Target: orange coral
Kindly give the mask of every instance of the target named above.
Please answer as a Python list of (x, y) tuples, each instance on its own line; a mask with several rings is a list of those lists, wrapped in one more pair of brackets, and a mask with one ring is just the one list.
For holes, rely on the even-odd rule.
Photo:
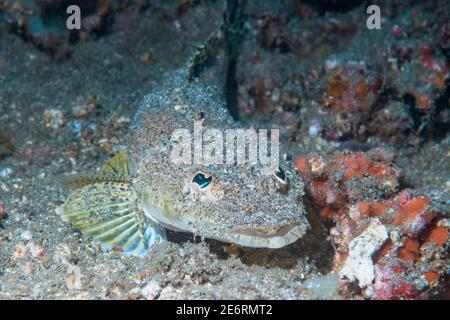
[(310, 171), (308, 163), (307, 158), (305, 155), (301, 155), (295, 160), (294, 165), (297, 169), (300, 175), (305, 177), (309, 175), (310, 173)]
[(398, 226), (406, 222), (413, 220), (423, 213), (429, 204), (429, 200), (425, 197), (420, 196), (410, 200), (400, 207), (397, 212), (394, 218), (394, 224)]
[(370, 207), (368, 203), (366, 202), (360, 202), (359, 204), (358, 202), (358, 207), (361, 213), (363, 213), (365, 215), (369, 215), (370, 209)]
[(344, 156), (343, 162), (345, 166), (344, 179), (347, 181), (353, 178), (354, 177), (359, 178), (363, 178), (364, 174), (365, 173), (366, 173), (369, 166), (369, 162), (366, 157), (362, 154), (355, 154), (353, 155), (349, 155), (345, 157)]
[(443, 246), (447, 240), (448, 238), (448, 232), (446, 228), (444, 227), (435, 227), (431, 232), (427, 240), (431, 240), (435, 242), (438, 246)]
[(403, 260), (406, 261), (417, 261), (420, 257), (420, 245), (418, 240), (412, 239), (409, 238), (405, 240), (404, 245), (399, 251), (398, 253), (398, 257)]
[(424, 272), (424, 275), (426, 279), (430, 285), (439, 280), (439, 276), (437, 272)]
[(370, 203), (364, 202), (359, 202), (358, 204), (358, 208), (362, 214), (363, 214), (370, 217), (375, 217), (382, 216), (386, 211), (388, 209), (393, 206), (389, 204), (381, 201), (375, 201)]
[(383, 177), (397, 177), (397, 173), (396, 169), (381, 161), (372, 160), (365, 153), (338, 153), (329, 161), (327, 161), (317, 154), (301, 155), (295, 160), (294, 164), (301, 176), (306, 177), (313, 175), (325, 177), (330, 175), (334, 171), (343, 171), (344, 181), (348, 181), (353, 178), (361, 179), (366, 176)]
[(317, 204), (321, 204), (321, 205), (325, 204), (326, 198), (326, 187), (327, 189), (326, 183), (317, 179), (314, 179), (311, 183), (311, 189), (310, 187), (312, 197)]
[(355, 177), (361, 179), (366, 175), (379, 177), (383, 176), (392, 175), (396, 175), (395, 170), (391, 169), (387, 164), (369, 159), (365, 154), (361, 153), (357, 153), (353, 154), (341, 154), (336, 156), (335, 161), (331, 168), (337, 169), (341, 166), (345, 167), (344, 168), (344, 176), (345, 182)]
[(383, 215), (390, 206), (387, 204), (383, 202), (374, 202), (370, 204), (370, 211), (369, 215), (373, 217), (379, 216)]
[(388, 166), (384, 164), (378, 163), (371, 163), (369, 166), (368, 170), (368, 174), (371, 176), (382, 176), (387, 174), (388, 172)]
[(326, 104), (337, 112), (345, 110), (353, 112), (354, 111), (361, 111), (367, 109), (372, 104), (381, 85), (382, 79), (374, 79), (374, 77), (359, 68), (354, 68), (338, 68), (333, 70), (327, 80), (327, 95)]

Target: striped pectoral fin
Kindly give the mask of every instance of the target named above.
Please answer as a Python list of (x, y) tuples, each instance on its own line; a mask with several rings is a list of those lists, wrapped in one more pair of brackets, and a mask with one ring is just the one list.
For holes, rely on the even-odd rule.
[(101, 181), (83, 186), (73, 191), (65, 203), (55, 210), (62, 218), (73, 226), (81, 230), (83, 234), (91, 236), (102, 244), (103, 248), (107, 249), (120, 248), (123, 252), (139, 256), (145, 254), (153, 244), (165, 241), (165, 234), (163, 230), (156, 226), (151, 225), (144, 217), (142, 211), (137, 205), (137, 196), (129, 182), (106, 181)]

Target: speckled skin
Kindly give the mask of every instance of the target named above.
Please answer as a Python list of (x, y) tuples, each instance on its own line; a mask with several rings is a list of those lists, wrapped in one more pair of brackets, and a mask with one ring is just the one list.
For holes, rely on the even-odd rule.
[[(164, 85), (147, 96), (135, 117), (129, 136), (129, 163), (134, 188), (140, 196), (142, 207), (149, 219), (170, 229), (189, 231), (202, 237), (211, 238), (250, 247), (278, 248), (293, 242), (303, 236), (309, 226), (301, 200), (303, 193), (303, 184), (291, 165), (280, 158), (280, 165), (285, 171), (288, 180), (287, 189), (272, 175), (262, 175), (260, 166), (223, 164), (219, 165), (178, 165), (171, 161), (172, 136), (173, 129), (186, 128), (192, 132), (195, 120), (202, 113), (203, 129), (216, 128), (222, 131), (229, 128), (237, 128), (238, 124), (230, 115), (218, 90), (195, 81), (187, 82), (179, 75), (173, 77)], [(197, 172), (202, 172), (213, 177), (211, 184), (205, 189), (196, 188), (192, 180)]]

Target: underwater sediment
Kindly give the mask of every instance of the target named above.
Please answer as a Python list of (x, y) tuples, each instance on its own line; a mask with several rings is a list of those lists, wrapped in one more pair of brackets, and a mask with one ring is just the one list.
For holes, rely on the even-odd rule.
[[(369, 30), (366, 26), (366, 3), (357, 0), (346, 6), (337, 1), (286, 1), (278, 3), (263, 1), (245, 1), (229, 12), (235, 1), (89, 1), (5, 1), (0, 3), (0, 298), (189, 299), (423, 299), (448, 298), (449, 192), (449, 66), (450, 40), (449, 9), (446, 1), (381, 1), (382, 30)], [(112, 155), (125, 150), (134, 114), (146, 95), (159, 87), (170, 74), (185, 65), (195, 48), (204, 44), (213, 30), (219, 29), (224, 16), (228, 15), (225, 50), (217, 53), (202, 72), (204, 78), (224, 90), (224, 98), (232, 116), (243, 126), (279, 128), (283, 148), (305, 189), (302, 198), (311, 228), (300, 240), (280, 249), (254, 249), (169, 231), (168, 241), (141, 258), (125, 255), (118, 250), (103, 251), (99, 245), (62, 221), (53, 211), (66, 200), (68, 193), (57, 186), (57, 177), (66, 173), (96, 172)], [(81, 30), (67, 31), (65, 24), (67, 3), (79, 4), (83, 15)]]

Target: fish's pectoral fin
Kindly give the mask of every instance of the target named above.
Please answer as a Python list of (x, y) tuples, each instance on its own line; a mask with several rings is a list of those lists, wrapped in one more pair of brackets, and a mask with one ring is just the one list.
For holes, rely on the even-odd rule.
[(99, 241), (104, 249), (120, 248), (125, 253), (141, 256), (146, 253), (153, 244), (160, 243), (165, 241), (165, 234), (163, 230), (156, 226), (149, 224), (143, 215), (143, 211), (137, 204), (137, 195), (128, 181), (100, 181), (85, 185), (71, 192), (66, 202), (56, 209), (56, 213), (61, 216), (63, 220), (69, 223), (80, 230), (83, 234), (91, 236), (96, 240)]

